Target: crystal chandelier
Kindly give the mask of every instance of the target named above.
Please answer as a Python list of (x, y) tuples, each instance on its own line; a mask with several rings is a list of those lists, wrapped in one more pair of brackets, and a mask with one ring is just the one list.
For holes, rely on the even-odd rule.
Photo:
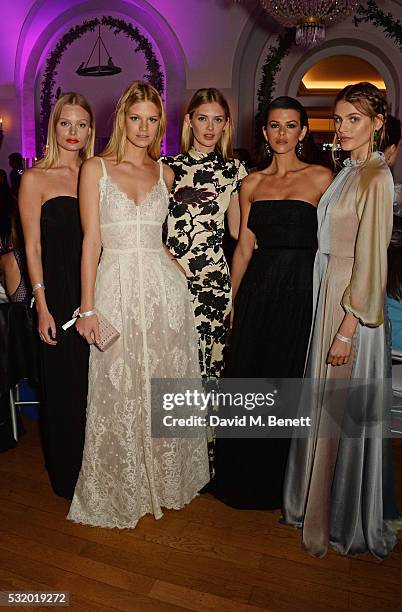
[[(260, 0), (261, 5), (270, 15), (284, 27), (296, 27), (296, 33), (295, 41), (297, 45), (309, 47), (320, 44), (325, 38), (325, 27), (333, 24), (344, 19), (355, 11), (360, 2), (357, 0)], [(242, 0), (234, 0), (238, 3)]]

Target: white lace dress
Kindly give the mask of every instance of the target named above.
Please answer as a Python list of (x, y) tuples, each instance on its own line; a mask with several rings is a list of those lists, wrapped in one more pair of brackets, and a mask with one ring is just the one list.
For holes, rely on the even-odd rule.
[(162, 516), (162, 507), (178, 509), (189, 503), (209, 480), (207, 446), (205, 438), (151, 438), (150, 382), (152, 378), (199, 378), (198, 347), (193, 314), (185, 278), (167, 256), (162, 245), (162, 225), (168, 212), (168, 194), (163, 178), (162, 164), (160, 164), (160, 179), (139, 205), (130, 200), (108, 176), (105, 165), (102, 159), (103, 174), (100, 181), (100, 220), (103, 251), (96, 279), (95, 305), (121, 333), (120, 338), (104, 353), (91, 346), (86, 435), (83, 462), (68, 517), (72, 521), (103, 527), (133, 528), (143, 515), (151, 512), (157, 519)]

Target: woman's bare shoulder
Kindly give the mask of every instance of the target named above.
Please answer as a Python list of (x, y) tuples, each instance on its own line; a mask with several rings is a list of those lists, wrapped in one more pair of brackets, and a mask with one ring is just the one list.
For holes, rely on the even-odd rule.
[(241, 184), (242, 188), (251, 189), (255, 187), (262, 180), (268, 176), (262, 171), (256, 171), (249, 174), (243, 179)]
[(89, 168), (102, 168), (102, 158), (99, 156), (93, 156), (83, 162), (82, 167)]
[(325, 177), (332, 178), (333, 176), (333, 170), (325, 166), (317, 164), (310, 164), (309, 167), (309, 172), (318, 177), (327, 178)]
[(81, 167), (80, 176), (92, 177), (98, 179), (103, 175), (102, 158), (98, 156), (94, 156), (84, 161)]
[(329, 186), (333, 180), (334, 174), (332, 170), (328, 167), (316, 164), (312, 164), (309, 168), (308, 173), (309, 179), (320, 188), (322, 194)]
[(32, 189), (36, 192), (41, 190), (46, 178), (47, 169), (35, 166), (25, 170), (24, 171), (21, 178), (21, 187), (26, 188)]
[(169, 191), (171, 190), (174, 182), (175, 176), (174, 172), (171, 167), (162, 162), (159, 163), (162, 163), (163, 173), (163, 178), (166, 185)]

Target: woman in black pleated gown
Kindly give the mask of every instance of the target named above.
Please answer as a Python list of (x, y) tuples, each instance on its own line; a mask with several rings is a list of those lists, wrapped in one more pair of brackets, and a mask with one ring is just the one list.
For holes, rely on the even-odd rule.
[(84, 441), (88, 370), (89, 347), (72, 326), (64, 331), (61, 326), (68, 321), (80, 303), (80, 273), (82, 236), (77, 195), (79, 170), (82, 162), (93, 154), (94, 120), (92, 111), (87, 101), (80, 94), (70, 93), (59, 99), (52, 112), (49, 123), (47, 154), (37, 165), (23, 174), (19, 195), (19, 203), (24, 234), (29, 274), (34, 294), (38, 321), (38, 330), (41, 341), (40, 359), (41, 363), (41, 398), (40, 423), (45, 462), (52, 487), (56, 495), (72, 499), (81, 464)]
[[(265, 170), (251, 174), (243, 182), (240, 198), (242, 219), (239, 240), (233, 259), (232, 280), (234, 303), (234, 318), (225, 376), (231, 378), (302, 378), (312, 318), (312, 283), (317, 229), (316, 206), (321, 196), (332, 180), (332, 172), (326, 168), (303, 161), (303, 142), (308, 130), (308, 120), (304, 108), (293, 98), (279, 97), (269, 105), (263, 131), (271, 163)], [(216, 471), (213, 489), (215, 496), (230, 506), (246, 509), (273, 509), (281, 507), (283, 482), (290, 440), (285, 438), (244, 439), (218, 439), (216, 445)]]

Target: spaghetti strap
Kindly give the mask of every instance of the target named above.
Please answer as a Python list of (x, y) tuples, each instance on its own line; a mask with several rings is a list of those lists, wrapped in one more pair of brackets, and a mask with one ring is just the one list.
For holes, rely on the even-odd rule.
[(159, 179), (160, 181), (163, 180), (163, 164), (161, 160), (158, 160), (158, 161), (160, 168), (160, 174)]
[(103, 172), (103, 177), (106, 178), (108, 176), (106, 168), (106, 166), (103, 159), (101, 157), (99, 158), (100, 160)]

